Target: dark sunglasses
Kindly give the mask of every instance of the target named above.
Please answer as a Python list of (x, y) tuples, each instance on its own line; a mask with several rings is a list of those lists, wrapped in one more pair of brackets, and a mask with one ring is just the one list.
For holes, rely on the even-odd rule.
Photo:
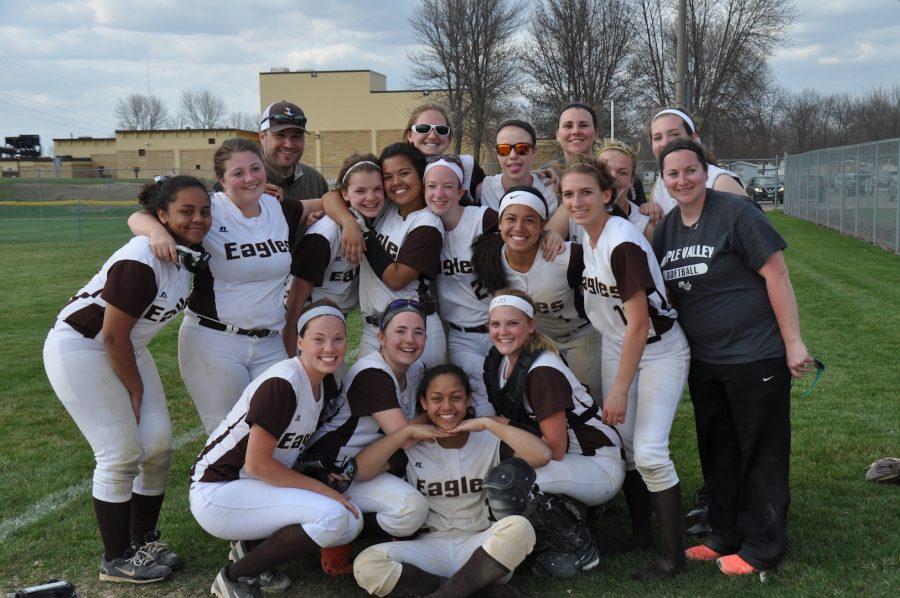
[(463, 168), (462, 162), (459, 156), (454, 154), (445, 154), (441, 155), (434, 155), (426, 156), (426, 162), (428, 164), (442, 160), (452, 163), (462, 168)]
[(307, 122), (307, 118), (304, 116), (298, 115), (277, 114), (268, 116), (261, 121), (263, 123), (267, 121), (267, 120), (277, 125), (289, 124), (299, 126), (301, 129), (305, 129)]
[(411, 130), (419, 134), (428, 135), (432, 130), (439, 136), (449, 136), (451, 131), (450, 125), (439, 125), (423, 123), (412, 125)]
[(207, 267), (207, 265), (211, 257), (209, 253), (204, 250), (196, 250), (180, 245), (176, 245), (176, 252), (181, 262), (188, 271), (195, 273)]
[(401, 312), (406, 311), (413, 311), (417, 313), (425, 320), (427, 316), (423, 305), (418, 301), (410, 299), (396, 299), (388, 304), (381, 316), (379, 324), (379, 329), (384, 331), (391, 318)]
[(497, 154), (502, 157), (509, 156), (513, 149), (517, 155), (521, 156), (529, 153), (534, 146), (530, 143), (520, 142), (521, 143), (509, 144), (507, 143), (497, 144), (496, 147)]

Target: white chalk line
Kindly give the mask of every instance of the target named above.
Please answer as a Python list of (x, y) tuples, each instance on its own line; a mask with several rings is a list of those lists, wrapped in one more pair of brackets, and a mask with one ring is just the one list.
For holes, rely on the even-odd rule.
[[(91, 490), (92, 486), (92, 478), (88, 477), (69, 487), (51, 494), (38, 501), (21, 514), (0, 521), (0, 541), (4, 541), (7, 537), (25, 527), (32, 525), (47, 515), (68, 505), (82, 494)], [(201, 436), (204, 432), (200, 426), (181, 433), (173, 439), (173, 447), (176, 451)]]

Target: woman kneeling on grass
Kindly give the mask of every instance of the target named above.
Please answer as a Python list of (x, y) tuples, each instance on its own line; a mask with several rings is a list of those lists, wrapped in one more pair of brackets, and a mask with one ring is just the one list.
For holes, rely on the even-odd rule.
[(292, 467), (318, 425), (323, 406), (337, 395), (337, 384), (332, 376), (343, 364), (347, 342), (344, 315), (330, 301), (322, 300), (307, 307), (299, 318), (298, 356), (277, 362), (248, 386), (224, 421), (213, 432), (191, 471), (190, 508), (198, 523), (211, 535), (224, 539), (240, 541), (242, 556), (229, 566), (222, 567), (210, 590), (218, 597), (249, 597), (258, 595), (256, 578), (276, 566), (303, 554), (316, 553), (323, 547), (347, 544), (361, 532), (362, 524), (358, 509), (342, 494), (321, 482), (295, 471)]
[[(172, 453), (171, 425), (161, 380), (152, 356), (146, 348), (152, 338), (184, 308), (190, 288), (190, 272), (182, 264), (163, 261), (153, 256), (148, 236), (136, 236), (111, 256), (99, 271), (62, 309), (44, 344), (44, 365), (53, 389), (89, 443), (96, 457), (92, 492), (94, 508), (104, 546), (100, 569), (100, 580), (143, 584), (166, 579), (182, 560), (160, 541), (156, 528), (170, 468)], [(138, 198), (147, 216), (164, 228), (179, 244), (198, 247), (211, 225), (210, 199), (202, 183), (192, 177), (178, 176), (145, 186)]]
[(513, 571), (532, 550), (535, 540), (534, 530), (526, 518), (513, 514), (491, 523), (482, 484), (488, 473), (503, 458), (516, 455), (533, 467), (545, 465), (550, 460), (550, 451), (539, 439), (528, 432), (486, 417), (467, 419), (472, 392), (466, 373), (456, 365), (442, 365), (429, 369), (418, 388), (418, 401), (432, 425), (409, 425), (375, 442), (357, 455), (357, 478), (366, 479), (378, 475), (395, 452), (405, 449), (407, 478), (428, 500), (427, 530), (415, 540), (374, 545), (362, 552), (354, 561), (354, 575), (362, 588), (378, 596), (424, 595), (454, 597), (468, 596), (491, 585), (508, 581)]

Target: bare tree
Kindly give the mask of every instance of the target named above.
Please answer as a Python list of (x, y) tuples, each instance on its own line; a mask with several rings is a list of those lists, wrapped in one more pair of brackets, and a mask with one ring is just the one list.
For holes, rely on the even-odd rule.
[[(745, 116), (774, 85), (768, 60), (777, 48), (787, 43), (787, 29), (797, 15), (792, 2), (780, 0), (687, 0), (687, 35), (689, 108), (703, 125), (706, 143), (718, 137), (717, 128), (728, 130), (720, 123)], [(673, 105), (675, 100), (675, 11), (673, 3), (662, 0), (636, 0), (638, 42), (633, 64), (638, 84), (635, 88), (640, 102), (651, 107)]]
[(555, 128), (556, 113), (563, 104), (573, 101), (582, 101), (591, 105), (601, 114), (607, 113), (606, 106), (609, 100), (618, 99), (626, 95), (631, 74), (626, 72), (630, 44), (633, 34), (630, 0), (543, 0), (533, 9), (528, 27), (528, 35), (519, 56), (530, 81), (523, 92), (540, 116), (541, 128)]
[(169, 125), (168, 109), (159, 97), (152, 95), (132, 94), (124, 98), (118, 100), (115, 109), (118, 127), (127, 130), (155, 130), (163, 128)]
[(208, 90), (204, 89), (197, 91), (186, 90), (182, 92), (178, 114), (181, 125), (202, 129), (212, 129), (221, 127), (225, 120), (227, 112), (224, 101)]
[(517, 0), (421, 0), (414, 15), (409, 21), (414, 37), (421, 46), (421, 50), (409, 55), (412, 66), (412, 82), (441, 90), (450, 115), (451, 125), (455, 131), (455, 152), (460, 153), (463, 137), (469, 137), (474, 147), (475, 159), (478, 160), (487, 123), (495, 118), (498, 97), (508, 94), (516, 78), (515, 59), (510, 47), (511, 38), (520, 26), (519, 15), (523, 13), (522, 4)]
[(240, 111), (234, 111), (229, 114), (227, 121), (228, 126), (238, 129), (253, 131), (257, 131), (259, 128), (259, 116), (255, 113)]
[(807, 89), (802, 92), (794, 95), (787, 101), (783, 120), (781, 126), (786, 136), (784, 140), (785, 145), (784, 149), (792, 153), (799, 153), (811, 150), (821, 146), (827, 132), (823, 130), (824, 112), (823, 99), (821, 95), (812, 89)]

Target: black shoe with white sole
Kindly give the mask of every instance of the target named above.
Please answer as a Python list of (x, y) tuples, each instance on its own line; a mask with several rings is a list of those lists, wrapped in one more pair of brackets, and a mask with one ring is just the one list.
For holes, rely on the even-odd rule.
[(227, 576), (228, 566), (222, 568), (211, 586), (211, 594), (219, 598), (260, 598), (261, 594), (254, 578), (242, 578), (237, 581), (233, 581)]
[(99, 577), (101, 581), (124, 583), (145, 584), (163, 581), (171, 576), (172, 572), (170, 568), (155, 561), (151, 555), (139, 550), (135, 552), (127, 551), (124, 556), (108, 561), (104, 555), (101, 559)]
[(145, 534), (144, 543), (140, 548), (141, 551), (147, 554), (160, 564), (168, 567), (174, 571), (180, 568), (183, 563), (181, 557), (172, 550), (167, 543), (160, 540), (161, 535), (159, 530), (150, 530)]
[[(256, 584), (261, 591), (267, 593), (281, 593), (286, 591), (292, 583), (290, 578), (286, 575), (274, 568), (264, 571), (255, 578)], [(236, 562), (245, 556), (249, 550), (244, 541), (232, 541), (229, 556), (230, 562)]]

